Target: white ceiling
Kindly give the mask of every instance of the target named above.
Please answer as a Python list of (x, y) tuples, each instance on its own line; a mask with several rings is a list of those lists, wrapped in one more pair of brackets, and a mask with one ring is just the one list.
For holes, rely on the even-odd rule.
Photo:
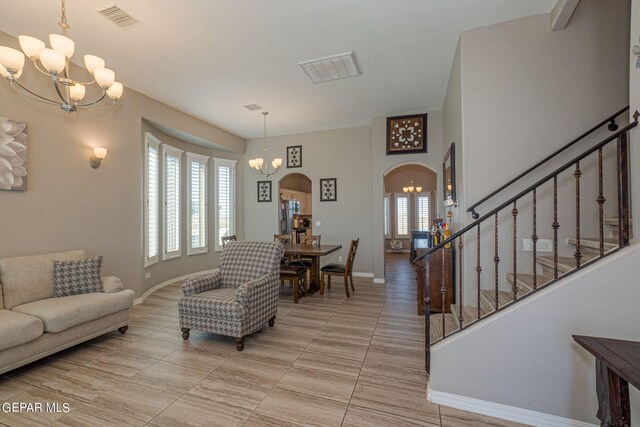
[[(81, 63), (83, 54), (90, 53), (103, 57), (124, 85), (246, 138), (262, 135), (262, 115), (242, 107), (257, 102), (270, 112), (268, 126), (270, 135), (285, 134), (371, 124), (371, 117), (441, 108), (444, 99), (448, 78), (459, 34), (463, 30), (550, 11), (557, 0), (179, 0), (67, 0), (67, 16), (72, 27), (70, 35), (76, 42), (75, 62)], [(12, 35), (27, 34), (47, 41), (49, 33), (59, 32), (59, 0), (0, 0), (0, 29)], [(362, 76), (313, 85), (298, 66), (299, 62), (353, 50)], [(139, 26), (124, 31), (97, 14), (96, 10), (115, 3), (143, 23)]]

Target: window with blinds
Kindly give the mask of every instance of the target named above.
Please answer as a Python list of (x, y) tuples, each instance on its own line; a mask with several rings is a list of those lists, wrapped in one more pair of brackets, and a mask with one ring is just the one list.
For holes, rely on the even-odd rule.
[(423, 195), (419, 195), (416, 199), (416, 226), (417, 230), (424, 231), (430, 230), (429, 196), (425, 194)]
[(222, 246), (221, 238), (226, 236), (235, 235), (236, 233), (236, 161), (225, 159), (214, 159), (216, 183), (216, 202), (217, 208), (215, 218), (215, 225), (216, 251), (222, 251)]
[(159, 180), (160, 174), (159, 153), (160, 141), (150, 133), (145, 133), (144, 185), (144, 201), (143, 205), (144, 211), (144, 266), (147, 267), (158, 262), (159, 240), (159, 207), (160, 191)]
[(188, 255), (194, 255), (208, 252), (208, 209), (207, 186), (207, 165), (209, 157), (193, 153), (187, 153), (188, 177), (188, 201), (189, 211), (188, 226), (189, 244), (187, 250)]
[(164, 184), (163, 199), (164, 203), (163, 228), (163, 259), (169, 259), (181, 256), (181, 247), (180, 243), (181, 235), (180, 231), (181, 195), (181, 158), (183, 151), (167, 145), (163, 145), (163, 172)]
[(407, 196), (396, 196), (396, 236), (405, 236), (409, 235), (409, 204)]
[(383, 204), (384, 208), (384, 235), (385, 237), (389, 237), (391, 233), (390, 226), (390, 197), (389, 195), (385, 195)]

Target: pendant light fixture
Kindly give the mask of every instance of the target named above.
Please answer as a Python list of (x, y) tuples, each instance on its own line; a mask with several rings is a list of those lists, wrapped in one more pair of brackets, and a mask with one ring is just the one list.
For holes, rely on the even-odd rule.
[[(16, 91), (31, 99), (51, 105), (57, 106), (69, 113), (82, 109), (91, 110), (107, 96), (113, 101), (107, 108), (113, 105), (123, 95), (123, 85), (115, 80), (115, 72), (105, 67), (105, 61), (101, 58), (91, 55), (85, 55), (84, 60), (86, 68), (93, 78), (91, 82), (82, 82), (72, 79), (69, 72), (70, 64), (70, 59), (74, 54), (75, 42), (66, 36), (70, 26), (67, 22), (65, 4), (65, 0), (61, 0), (61, 18), (58, 24), (62, 29), (62, 34), (50, 34), (49, 39), (52, 48), (46, 48), (44, 42), (36, 38), (23, 35), (19, 35), (20, 46), (23, 52), (4, 46), (0, 46), (0, 75), (4, 77)], [(39, 94), (22, 85), (18, 80), (22, 75), (25, 59), (25, 55), (32, 60), (35, 69), (51, 80), (58, 98)], [(95, 99), (87, 102), (81, 103), (85, 96), (86, 87), (95, 83), (101, 91)]]
[(411, 177), (410, 186), (406, 187), (403, 187), (403, 192), (406, 193), (411, 193), (416, 192), (418, 193), (422, 191), (422, 187), (420, 186), (414, 187), (414, 184), (412, 179)]
[(268, 112), (262, 112), (264, 125), (264, 136), (263, 157), (259, 157), (252, 159), (248, 161), (249, 165), (257, 174), (262, 176), (267, 177), (271, 176), (278, 172), (282, 164), (282, 158), (274, 158), (271, 162), (272, 168), (269, 168), (269, 164), (265, 160), (267, 157), (267, 132), (266, 121)]

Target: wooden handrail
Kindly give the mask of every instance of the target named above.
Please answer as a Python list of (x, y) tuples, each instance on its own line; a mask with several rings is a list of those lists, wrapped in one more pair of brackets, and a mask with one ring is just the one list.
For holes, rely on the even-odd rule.
[(470, 206), (467, 210), (467, 212), (471, 212), (473, 219), (479, 219), (479, 214), (475, 212), (475, 208), (518, 181), (522, 178), (542, 165), (574, 145), (600, 128), (609, 122), (609, 130), (614, 131), (618, 129), (615, 119), (620, 115), (629, 110), (629, 105), (616, 112), (562, 147), (549, 155), (501, 186)]

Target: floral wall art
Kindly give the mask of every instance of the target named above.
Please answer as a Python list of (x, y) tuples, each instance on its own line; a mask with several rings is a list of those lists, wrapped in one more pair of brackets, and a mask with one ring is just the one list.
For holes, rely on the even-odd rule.
[(27, 128), (26, 123), (15, 122), (5, 117), (0, 117), (0, 190), (26, 191), (27, 187)]

